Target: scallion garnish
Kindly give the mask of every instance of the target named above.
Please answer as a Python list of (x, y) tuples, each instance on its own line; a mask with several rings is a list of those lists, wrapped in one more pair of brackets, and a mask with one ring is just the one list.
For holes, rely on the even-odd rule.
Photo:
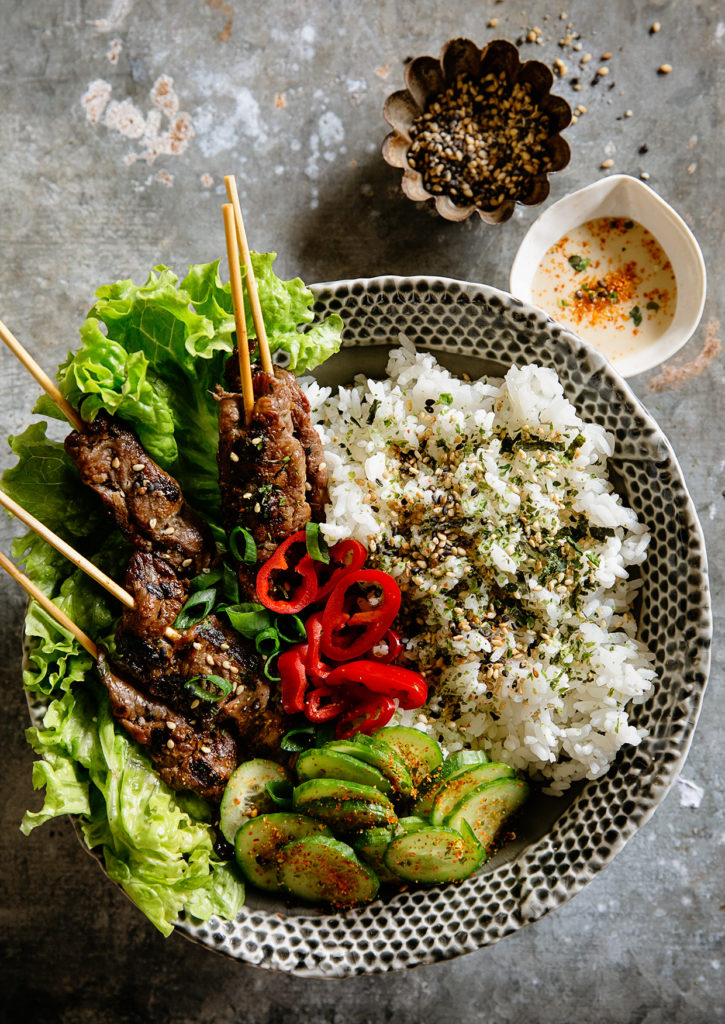
[(275, 618), (275, 625), (280, 638), (287, 643), (294, 644), (306, 640), (306, 629), (304, 623), (298, 615), (277, 615)]
[(250, 532), (241, 526), (236, 526), (232, 531), (229, 537), (229, 544), (231, 552), (238, 561), (247, 564), (255, 564), (257, 557), (257, 546)]
[(267, 658), (264, 665), (263, 672), (267, 679), (273, 682), (280, 682), (281, 677), (277, 670), (277, 655), (275, 654)]
[(258, 603), (237, 603), (226, 608), (225, 612), (233, 628), (249, 639), (253, 639), (259, 634), (272, 626), (272, 617), (269, 611), (262, 605)]
[(576, 254), (568, 257), (568, 263), (577, 273), (582, 272), (588, 268), (591, 262), (589, 258)]
[(208, 589), (220, 581), (223, 575), (223, 569), (220, 567), (205, 573), (203, 572), (192, 578), (189, 583), (191, 593), (204, 589)]
[(276, 780), (265, 783), (265, 789), (268, 795), (275, 804), (285, 809), (289, 809), (292, 805), (292, 787), (289, 782), (282, 780)]
[(216, 590), (211, 588), (198, 591), (190, 596), (176, 618), (173, 624), (176, 629), (185, 629), (198, 624), (206, 618), (211, 612), (216, 599)]
[[(197, 698), (213, 702), (217, 702), (229, 695), (234, 685), (228, 680), (216, 675), (199, 675), (188, 680), (185, 684), (185, 688), (193, 693)], [(213, 694), (202, 685), (202, 683), (211, 684), (218, 688), (221, 692), (218, 694)]]
[(255, 646), (258, 653), (269, 658), (277, 654), (280, 648), (280, 635), (274, 627), (270, 627), (258, 633), (255, 638)]
[(307, 522), (305, 530), (307, 552), (313, 560), (328, 564), (330, 560), (329, 548), (324, 538), (321, 534), (319, 523)]
[(298, 727), (289, 731), (283, 736), (280, 745), (282, 751), (295, 753), (309, 749), (315, 745), (316, 734), (315, 729), (312, 725)]

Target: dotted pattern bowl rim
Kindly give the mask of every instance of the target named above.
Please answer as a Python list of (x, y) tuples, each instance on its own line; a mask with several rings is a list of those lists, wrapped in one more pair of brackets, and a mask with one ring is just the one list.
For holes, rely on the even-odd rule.
[[(202, 925), (181, 917), (176, 929), (192, 940), (242, 962), (303, 977), (336, 978), (400, 970), (456, 957), (493, 943), (562, 905), (604, 868), (656, 810), (684, 765), (697, 722), (709, 673), (712, 621), (704, 537), (676, 456), (662, 431), (622, 378), (597, 350), (560, 326), (541, 311), (491, 286), (441, 277), (399, 277), (387, 276), (313, 284), (316, 312), (324, 315), (350, 302), (363, 319), (362, 338), (343, 337), (343, 346), (395, 344), (398, 332), (429, 303), (441, 301), (454, 324), (483, 309), (498, 324), (495, 355), (474, 352), (475, 357), (511, 364), (512, 337), (536, 336), (538, 361), (559, 370), (568, 398), (578, 404), (567, 387), (566, 373), (574, 367), (582, 380), (593, 381), (607, 406), (614, 395), (634, 421), (639, 438), (669, 483), (687, 540), (684, 546), (691, 568), (685, 601), (691, 624), (683, 640), (685, 672), (672, 686), (672, 736), (654, 739), (652, 752), (647, 752), (648, 741), (619, 755), (607, 775), (583, 786), (549, 832), (514, 855), (459, 885), (419, 889), (397, 894), (345, 913), (324, 914), (302, 907), (245, 905), (233, 923), (214, 918)], [(636, 468), (638, 457), (627, 451), (631, 431), (617, 441), (614, 458)], [(613, 783), (630, 787), (617, 795), (617, 808), (600, 800), (598, 791)], [(32, 720), (39, 723), (44, 705), (28, 700)], [(443, 357), (456, 345), (422, 346)], [(79, 823), (72, 817), (77, 836), (83, 846)], [(98, 851), (87, 851), (102, 866)]]

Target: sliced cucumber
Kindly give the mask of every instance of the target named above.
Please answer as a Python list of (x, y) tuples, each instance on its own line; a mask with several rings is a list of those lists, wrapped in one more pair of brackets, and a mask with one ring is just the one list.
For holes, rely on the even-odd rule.
[(320, 836), (312, 836), (295, 841), (283, 847), (279, 855), (279, 876), (282, 883), (292, 894), (306, 901), (317, 902), (323, 901), (342, 906), (371, 901), (377, 893), (379, 886), (378, 878), (371, 869), (360, 861), (350, 847), (336, 840)]
[(351, 839), (351, 843), (356, 852), (372, 869), (382, 883), (391, 882), (398, 882), (399, 878), (388, 869), (384, 862), (384, 854), (393, 837), (393, 830), (389, 828), (378, 827), (367, 829)]
[(392, 803), (379, 793), (379, 800), (375, 802), (369, 800), (330, 798), (322, 798), (305, 801), (304, 808), (306, 813), (339, 831), (349, 832), (376, 827), (390, 827), (398, 821)]
[(463, 750), (452, 755), (441, 764), (419, 787), (419, 794), (413, 808), (415, 814), (425, 818), (429, 817), (437, 794), (445, 782), (472, 766), (488, 762), (488, 757), (483, 751)]
[(301, 781), (326, 777), (354, 782), (375, 787), (387, 796), (393, 796), (393, 788), (380, 770), (360, 759), (327, 747), (309, 749), (300, 755), (295, 769)]
[(394, 838), (385, 852), (384, 861), (390, 871), (408, 881), (434, 884), (466, 878), (476, 870), (485, 859), (485, 852), (469, 828), (462, 834), (450, 828), (438, 827), (428, 827), (412, 832), (407, 832)]
[(394, 726), (384, 728), (375, 734), (375, 739), (384, 741), (401, 757), (409, 769), (413, 782), (416, 787), (443, 762), (443, 753), (438, 743), (431, 737), (417, 729), (401, 726)]
[(450, 828), (459, 829), (467, 823), (485, 850), (489, 850), (502, 826), (509, 817), (523, 805), (529, 792), (528, 784), (522, 779), (503, 779), (481, 785), (468, 794), (456, 807), (448, 818), (446, 823)]
[(443, 825), (448, 817), (466, 796), (479, 786), (503, 778), (515, 778), (515, 771), (506, 764), (489, 762), (464, 769), (447, 780), (436, 793), (430, 815), (430, 824), (435, 825)]
[(398, 819), (395, 831), (396, 835), (406, 832), (410, 832), (417, 831), (423, 828), (429, 827), (429, 822), (422, 818), (415, 816), (406, 816)]
[(262, 889), (273, 891), (281, 888), (278, 876), (279, 851), (288, 843), (312, 835), (323, 835), (331, 838), (332, 834), (326, 826), (306, 815), (283, 812), (260, 815), (247, 821), (237, 832), (235, 842), (235, 854), (237, 863), (249, 882)]
[(375, 787), (345, 780), (328, 778), (315, 778), (296, 786), (293, 791), (293, 803), (296, 810), (304, 811), (306, 802), (320, 799), (357, 800), (375, 803), (390, 804), (389, 800)]
[(403, 797), (409, 796), (413, 786), (412, 779), (405, 762), (395, 751), (391, 746), (376, 737), (369, 737), (363, 734), (356, 734), (353, 739), (333, 741), (325, 745), (325, 749), (333, 750), (354, 757), (378, 769), (388, 779), (396, 793)]
[(220, 829), (228, 842), (234, 844), (237, 830), (249, 819), (259, 813), (275, 809), (275, 803), (266, 791), (266, 784), (290, 780), (287, 771), (281, 766), (272, 761), (257, 758), (243, 763), (237, 767), (230, 777), (223, 794), (220, 807)]

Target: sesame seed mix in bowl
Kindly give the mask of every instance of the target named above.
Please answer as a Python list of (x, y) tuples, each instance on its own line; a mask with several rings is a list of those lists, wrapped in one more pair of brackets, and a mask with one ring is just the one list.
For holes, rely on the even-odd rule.
[(643, 734), (630, 720), (634, 706), (646, 698), (655, 681), (651, 655), (637, 638), (632, 606), (640, 583), (629, 571), (645, 560), (649, 536), (606, 477), (613, 440), (601, 425), (581, 421), (552, 369), (531, 365), (510, 368), (504, 379), (460, 380), (407, 342), (390, 353), (386, 380), (359, 379), (335, 394), (309, 380), (306, 389), (324, 445), (330, 477), (331, 501), (323, 531), (330, 542), (352, 535), (370, 549), (369, 561), (395, 576), (403, 592), (402, 623), (407, 659), (426, 676), (432, 697), (421, 711), (397, 711), (397, 721), (431, 733), (451, 752), (470, 745), (543, 781), (549, 793), (561, 793), (577, 780), (602, 776), (623, 744), (638, 744)]

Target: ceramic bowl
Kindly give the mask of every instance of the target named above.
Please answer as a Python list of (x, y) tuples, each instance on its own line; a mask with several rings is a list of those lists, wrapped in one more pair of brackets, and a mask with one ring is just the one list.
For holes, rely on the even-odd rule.
[(680, 216), (651, 188), (638, 179), (625, 175), (611, 175), (566, 196), (545, 210), (536, 220), (524, 238), (515, 258), (510, 275), (510, 291), (524, 302), (532, 302), (532, 283), (538, 266), (549, 247), (570, 231), (589, 220), (602, 217), (628, 218), (639, 222), (651, 232), (660, 244), (670, 260), (677, 283), (677, 302), (674, 319), (663, 335), (655, 342), (634, 353), (616, 360), (617, 371), (626, 378), (652, 368), (673, 356), (692, 336), (702, 316), (706, 293), (706, 269), (701, 250), (693, 234)]
[[(390, 95), (384, 106), (384, 116), (393, 129), (383, 143), (383, 157), (390, 165), (403, 169), (402, 188), (407, 197), (417, 201), (432, 200), (438, 213), (447, 220), (464, 221), (475, 211), (485, 223), (500, 223), (510, 218), (517, 202), (527, 205), (537, 205), (549, 195), (548, 174), (564, 168), (570, 160), (570, 148), (559, 133), (571, 122), (571, 109), (564, 99), (550, 94), (554, 76), (546, 65), (538, 61), (521, 62), (516, 46), (505, 40), (493, 40), (482, 49), (469, 39), (452, 39), (443, 46), (439, 60), (429, 56), (417, 57), (407, 65), (405, 73), (406, 89)], [(479, 83), (487, 77), (502, 76), (507, 97), (515, 87), (524, 90), (548, 121), (548, 138), (532, 145), (538, 167), (527, 169), (519, 158), (515, 160), (517, 170), (523, 168), (522, 181), (515, 186), (507, 186), (501, 195), (483, 205), (455, 201), (446, 193), (434, 195), (427, 188), (421, 173), (410, 164), (411, 130), (418, 118), (448, 90), (455, 88), (462, 78)], [(496, 129), (489, 124), (471, 126), (472, 139), (478, 127), (491, 134), (496, 152), (506, 126), (517, 133), (520, 126), (513, 127), (510, 99), (504, 99), (496, 110), (501, 110), (501, 123)], [(476, 180), (486, 183), (504, 169), (494, 165)], [(487, 152), (484, 144), (473, 150), (473, 155)]]
[[(456, 885), (416, 888), (383, 896), (368, 905), (342, 913), (286, 902), (248, 887), (247, 902), (234, 922), (213, 918), (203, 925), (182, 918), (176, 927), (191, 939), (239, 961), (301, 976), (335, 978), (392, 971), (452, 958), (495, 942), (567, 901), (605, 866), (653, 813), (679, 772), (690, 745), (706, 683), (712, 627), (703, 536), (675, 456), (664, 435), (621, 378), (597, 351), (566, 331), (541, 312), (494, 288), (447, 279), (382, 277), (313, 286), (317, 314), (339, 313), (345, 321), (343, 349), (316, 374), (324, 384), (348, 384), (356, 373), (383, 376), (387, 353), (402, 334), (457, 373), (502, 375), (514, 363), (537, 362), (555, 369), (581, 417), (603, 424), (616, 438), (611, 468), (619, 489), (653, 536), (643, 571), (638, 634), (653, 653), (660, 683), (645, 703), (634, 709), (633, 721), (649, 733), (638, 747), (624, 747), (607, 775), (578, 786), (559, 799), (537, 795), (527, 803), (516, 837), (474, 876)], [(43, 706), (36, 704), (30, 710), (37, 722)]]

